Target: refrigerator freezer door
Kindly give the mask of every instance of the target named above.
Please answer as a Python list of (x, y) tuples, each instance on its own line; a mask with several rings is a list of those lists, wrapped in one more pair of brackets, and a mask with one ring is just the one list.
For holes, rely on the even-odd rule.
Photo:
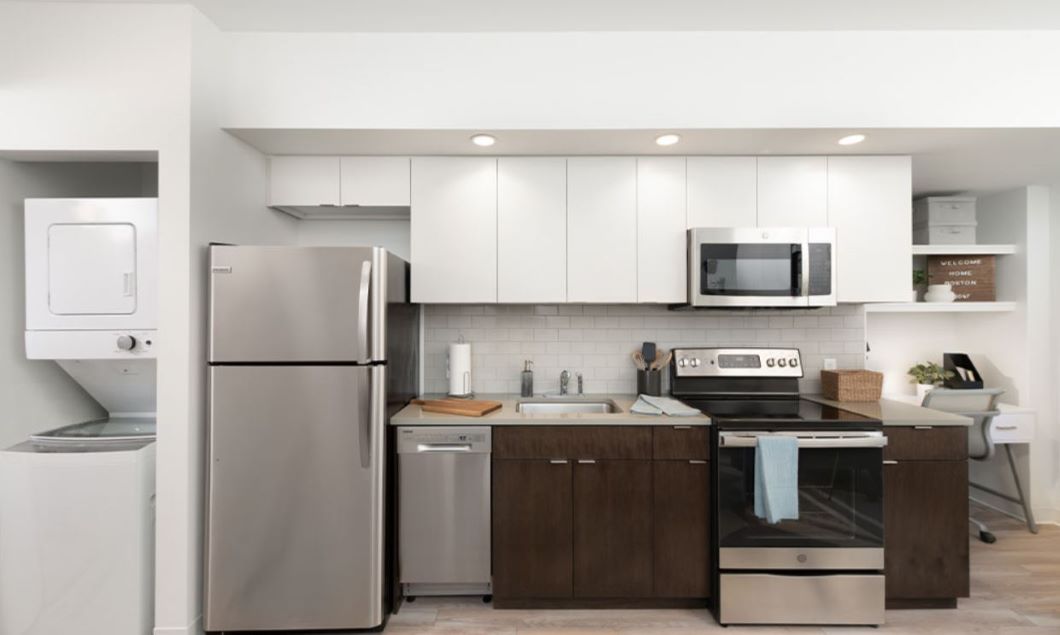
[[(214, 363), (237, 362), (365, 362), (374, 360), (369, 348), (369, 329), (373, 320), (372, 302), (385, 307), (379, 276), (373, 276), (373, 268), (385, 267), (382, 250), (377, 248), (210, 246), (210, 290), (211, 296), (210, 361)], [(377, 309), (374, 320), (382, 320), (385, 316)]]
[(210, 631), (346, 629), (375, 627), (383, 623), (383, 420), (381, 390), (385, 383), (385, 366), (213, 366), (210, 370), (209, 477), (207, 508), (205, 630)]

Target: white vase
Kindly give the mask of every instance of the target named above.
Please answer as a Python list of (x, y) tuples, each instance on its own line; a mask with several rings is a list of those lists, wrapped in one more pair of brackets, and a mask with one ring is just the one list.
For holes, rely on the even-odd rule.
[(916, 393), (918, 401), (922, 403), (927, 393), (934, 389), (936, 387), (932, 384), (921, 384), (917, 383), (916, 386)]
[(926, 302), (937, 303), (948, 303), (955, 302), (956, 296), (951, 287), (949, 282), (944, 283), (928, 285), (924, 298)]

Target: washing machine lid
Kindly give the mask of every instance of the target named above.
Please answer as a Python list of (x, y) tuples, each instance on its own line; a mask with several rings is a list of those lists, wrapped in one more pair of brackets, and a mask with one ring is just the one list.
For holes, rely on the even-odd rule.
[(106, 451), (136, 449), (155, 441), (156, 435), (156, 419), (148, 417), (113, 417), (74, 424), (30, 436), (30, 441), (40, 451)]

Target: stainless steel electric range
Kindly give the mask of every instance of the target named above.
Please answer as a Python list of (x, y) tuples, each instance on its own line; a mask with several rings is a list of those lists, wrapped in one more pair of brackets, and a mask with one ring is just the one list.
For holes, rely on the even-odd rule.
[[(711, 416), (713, 424), (713, 543), (715, 551), (715, 614), (721, 624), (883, 624), (884, 618), (883, 448), (886, 444), (881, 421), (800, 398), (797, 380), (804, 374), (798, 349), (762, 348), (675, 348), (671, 376), (671, 395)], [(771, 524), (754, 514), (756, 443), (762, 435), (789, 435), (798, 438), (798, 518)]]

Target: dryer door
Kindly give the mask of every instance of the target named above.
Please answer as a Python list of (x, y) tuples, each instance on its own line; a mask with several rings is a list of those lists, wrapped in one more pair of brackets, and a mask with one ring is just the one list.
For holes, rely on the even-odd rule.
[(54, 315), (119, 315), (132, 314), (136, 309), (136, 228), (130, 223), (92, 223), (88, 224), (53, 224), (48, 229), (48, 307)]

